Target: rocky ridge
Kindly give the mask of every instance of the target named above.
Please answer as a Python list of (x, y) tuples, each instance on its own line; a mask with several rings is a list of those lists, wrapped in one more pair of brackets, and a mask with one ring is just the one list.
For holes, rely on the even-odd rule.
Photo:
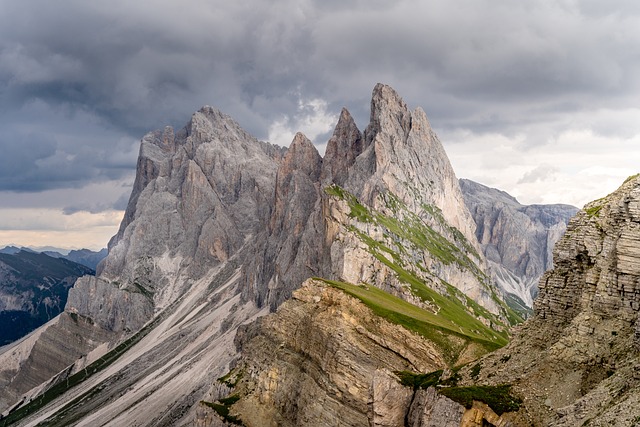
[[(188, 425), (206, 406), (197, 403), (206, 395), (208, 400), (223, 398), (224, 389), (214, 380), (228, 371), (238, 352), (232, 343), (239, 326), (280, 306), (307, 277), (317, 276), (333, 281), (341, 292), (352, 293), (395, 319), (394, 333), (398, 332), (398, 303), (410, 309), (414, 317), (403, 319), (424, 333), (437, 326), (424, 345), (435, 349), (432, 360), (449, 365), (462, 358), (451, 349), (460, 348), (471, 358), (506, 343), (508, 323), (519, 320), (498, 296), (486, 272), (486, 263), (473, 234), (474, 223), (462, 200), (459, 183), (422, 109), (410, 110), (394, 90), (382, 84), (373, 90), (370, 125), (361, 133), (346, 110), (342, 114), (323, 160), (305, 136), (298, 133), (288, 151), (257, 140), (242, 130), (231, 118), (208, 106), (195, 113), (187, 126), (176, 132), (170, 127), (146, 135), (142, 141), (133, 191), (121, 227), (109, 244), (109, 255), (100, 265), (96, 278), (81, 278), (70, 293), (65, 312), (27, 340), (0, 353), (1, 406), (5, 411), (0, 426), (19, 420), (25, 425), (95, 425), (98, 419), (105, 425)], [(47, 341), (53, 350), (45, 364), (37, 349)]]
[(494, 281), (500, 286), (505, 293), (518, 298), (528, 307), (533, 307), (533, 302), (538, 292), (538, 283), (543, 274), (553, 267), (552, 251), (557, 241), (563, 236), (569, 219), (579, 210), (572, 206), (559, 204), (551, 205), (522, 205), (516, 199), (504, 192), (466, 179), (461, 179), (460, 184), (466, 205), (477, 224), (476, 237), (489, 264)]

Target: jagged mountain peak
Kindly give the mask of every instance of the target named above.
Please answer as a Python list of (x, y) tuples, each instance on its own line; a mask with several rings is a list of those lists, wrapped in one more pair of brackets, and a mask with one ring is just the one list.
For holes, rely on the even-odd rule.
[(343, 185), (347, 179), (349, 169), (354, 163), (356, 158), (361, 154), (365, 147), (364, 140), (362, 133), (358, 128), (352, 116), (346, 108), (343, 108), (333, 133), (332, 137), (328, 141), (323, 162), (322, 180), (334, 182), (339, 185)]
[(411, 114), (408, 109), (407, 105), (397, 92), (391, 87), (382, 83), (378, 83), (374, 88), (372, 94), (371, 105), (370, 122), (366, 133), (371, 137), (383, 129), (401, 129), (406, 135), (411, 127)]
[(279, 172), (280, 176), (288, 174), (293, 170), (297, 170), (310, 176), (314, 180), (318, 180), (320, 169), (322, 162), (322, 158), (315, 146), (303, 133), (297, 132), (283, 159)]

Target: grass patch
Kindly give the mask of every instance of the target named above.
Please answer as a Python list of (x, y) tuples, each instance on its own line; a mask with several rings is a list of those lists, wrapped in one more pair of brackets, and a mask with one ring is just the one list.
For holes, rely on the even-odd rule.
[(477, 380), (478, 377), (480, 373), (482, 366), (478, 363), (472, 367), (470, 371), (470, 375), (472, 379)]
[[(454, 371), (452, 377), (441, 381), (443, 370), (438, 370), (433, 372), (425, 374), (419, 374), (408, 371), (398, 371), (393, 373), (398, 377), (401, 384), (414, 390), (425, 389), (429, 387), (433, 387), (437, 388), (439, 393), (451, 399), (464, 406), (468, 409), (471, 408), (474, 400), (482, 402), (488, 405), (496, 414), (501, 415), (506, 412), (514, 412), (519, 410), (522, 400), (518, 397), (511, 394), (511, 385), (485, 386), (457, 387), (457, 371)], [(472, 377), (478, 375), (480, 370), (480, 365), (476, 364), (472, 369)]]
[[(438, 307), (438, 315), (463, 330), (459, 331), (464, 334), (471, 333), (477, 334), (490, 341), (494, 341), (502, 346), (507, 343), (507, 335), (489, 328), (477, 319), (474, 315), (481, 315), (487, 317), (491, 321), (497, 324), (501, 323), (498, 319), (454, 287), (445, 283), (449, 296), (444, 296), (430, 288), (424, 281), (396, 261), (398, 256), (385, 246), (380, 244), (365, 234), (354, 228), (354, 231), (364, 243), (368, 245), (372, 255), (381, 262), (394, 271), (398, 280), (409, 285), (412, 293), (424, 301)], [(457, 297), (464, 298), (471, 308), (467, 309)], [(391, 253), (391, 260), (381, 252)]]
[(603, 206), (604, 205), (594, 205), (585, 209), (585, 213), (590, 217), (599, 217), (600, 211), (602, 210)]
[[(425, 251), (444, 265), (456, 264), (463, 270), (469, 271), (492, 296), (503, 311), (510, 324), (516, 324), (523, 321), (522, 316), (512, 310), (499, 298), (488, 284), (489, 279), (469, 257), (468, 254), (478, 257), (477, 253), (461, 232), (447, 223), (438, 207), (425, 204), (421, 205), (425, 213), (450, 234), (455, 244), (437, 231), (416, 214), (408, 209), (406, 205), (391, 193), (384, 193), (379, 196), (388, 211), (393, 212), (393, 217), (381, 212), (367, 209), (352, 194), (338, 186), (333, 185), (325, 188), (326, 193), (346, 202), (350, 209), (349, 216), (365, 223), (373, 224), (382, 228), (383, 241), (377, 241), (354, 225), (346, 225), (346, 229), (356, 235), (367, 247), (371, 254), (395, 272), (398, 279), (410, 286), (412, 293), (426, 302), (432, 302), (443, 308), (441, 304), (435, 302), (438, 298), (432, 289), (408, 267), (415, 268), (428, 275), (435, 275), (422, 265), (422, 259), (414, 259), (415, 255)], [(465, 317), (465, 311), (473, 316), (482, 317), (497, 325), (502, 323), (497, 316), (492, 314), (452, 286), (443, 282), (450, 292), (445, 298), (452, 297), (459, 299), (461, 303), (457, 309), (448, 307), (444, 310), (453, 316), (448, 319)], [(468, 319), (464, 319), (460, 324), (464, 325)], [(483, 326), (478, 326), (478, 330), (484, 330)], [(435, 280), (442, 281), (434, 276)]]
[(632, 175), (626, 178), (623, 184), (627, 184), (626, 183), (639, 177), (640, 176), (640, 172), (639, 174)]
[(237, 384), (242, 378), (244, 374), (244, 371), (237, 371), (233, 369), (223, 376), (217, 379), (218, 382), (226, 385), (230, 388), (234, 388)]
[[(462, 250), (427, 224), (419, 216), (412, 212), (394, 195), (390, 193), (386, 193), (381, 196), (385, 206), (393, 212), (394, 216), (389, 216), (379, 212), (373, 212), (359, 202), (356, 197), (347, 191), (336, 185), (332, 185), (325, 188), (325, 193), (347, 202), (350, 209), (349, 217), (365, 223), (374, 223), (382, 226), (395, 236), (412, 244), (417, 248), (426, 250), (443, 263), (447, 265), (455, 263), (472, 270), (478, 274), (483, 274)], [(454, 235), (454, 240), (460, 240), (460, 244), (478, 258), (477, 253), (460, 232), (446, 223), (440, 210), (434, 206), (423, 204), (423, 209)]]
[(238, 425), (244, 425), (239, 418), (230, 414), (230, 405), (219, 403), (204, 401), (200, 401), (200, 403), (212, 409), (225, 421), (231, 424)]
[(240, 396), (238, 394), (234, 394), (225, 398), (219, 399), (219, 402), (224, 405), (229, 406), (233, 405), (235, 403), (239, 400), (240, 400)]
[[(460, 308), (455, 314), (464, 316), (464, 327), (442, 315), (444, 308), (441, 308), (438, 314), (425, 310), (373, 286), (364, 287), (338, 281), (323, 279), (315, 279), (326, 283), (333, 287), (337, 288), (361, 301), (377, 315), (417, 333), (431, 341), (440, 348), (446, 360), (451, 364), (455, 363), (460, 352), (471, 341), (479, 344), (489, 352), (501, 347), (507, 343), (507, 339), (487, 327)], [(430, 295), (437, 301), (453, 311), (455, 304), (436, 292), (425, 287), (425, 292), (429, 291)], [(459, 338), (465, 341), (461, 344)]]
[(460, 387), (453, 387), (443, 388), (439, 390), (441, 394), (451, 399), (464, 406), (468, 409), (471, 408), (474, 400), (482, 402), (488, 405), (497, 415), (501, 415), (506, 412), (514, 412), (518, 411), (522, 403), (521, 399), (511, 394), (511, 385), (499, 385), (497, 386), (482, 386)]
[(419, 388), (425, 389), (432, 386), (435, 387), (440, 384), (440, 379), (444, 371), (442, 370), (438, 370), (433, 372), (425, 374), (418, 374), (408, 371), (397, 371), (393, 373), (400, 379), (400, 383), (406, 387), (410, 387), (416, 390), (421, 389)]

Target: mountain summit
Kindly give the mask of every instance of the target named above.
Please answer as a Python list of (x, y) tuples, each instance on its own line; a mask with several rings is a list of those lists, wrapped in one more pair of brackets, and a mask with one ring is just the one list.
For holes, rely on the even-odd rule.
[[(373, 89), (370, 123), (361, 133), (347, 110), (343, 110), (323, 160), (308, 138), (298, 132), (288, 150), (263, 142), (247, 134), (232, 118), (209, 106), (197, 111), (181, 131), (169, 127), (148, 134), (142, 139), (133, 189), (121, 227), (109, 244), (109, 255), (100, 265), (96, 276), (80, 278), (70, 292), (65, 311), (26, 339), (0, 352), (0, 405), (5, 417), (0, 424), (94, 425), (99, 419), (102, 425), (182, 425), (216, 419), (214, 400), (223, 399), (228, 386), (217, 381), (240, 362), (238, 345), (258, 349), (249, 338), (261, 336), (268, 321), (249, 322), (305, 298), (337, 307), (346, 300), (369, 308), (354, 311), (353, 322), (345, 326), (371, 338), (383, 362), (390, 352), (403, 355), (402, 342), (384, 347), (384, 331), (417, 342), (430, 361), (413, 366), (404, 355), (388, 365), (403, 370), (412, 366), (448, 368), (507, 344), (509, 325), (521, 320), (505, 303), (491, 279), (455, 174), (423, 110), (411, 110), (391, 87), (379, 84)], [(364, 371), (353, 390), (341, 388), (338, 406), (358, 401), (353, 419), (366, 422), (368, 391), (374, 372)]]

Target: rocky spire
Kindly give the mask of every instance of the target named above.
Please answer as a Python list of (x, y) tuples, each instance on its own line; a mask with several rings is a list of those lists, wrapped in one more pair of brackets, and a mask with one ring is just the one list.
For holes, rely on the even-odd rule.
[(259, 303), (265, 301), (274, 309), (283, 301), (307, 278), (318, 273), (320, 259), (317, 255), (319, 242), (322, 242), (321, 227), (315, 223), (321, 222), (319, 211), (320, 189), (319, 180), (323, 161), (313, 143), (304, 135), (298, 132), (294, 138), (278, 169), (276, 176), (275, 203), (269, 224), (269, 235), (263, 269), (262, 279), (269, 282), (268, 286), (261, 286), (256, 299)]
[(378, 83), (373, 90), (371, 105), (371, 120), (365, 132), (365, 140), (372, 145), (375, 159), (375, 174), (365, 187), (363, 197), (367, 200), (373, 200), (380, 189), (387, 189), (397, 196), (416, 213), (424, 212), (424, 206), (429, 205), (437, 207), (448, 224), (458, 229), (472, 245), (479, 249), (475, 236), (475, 224), (465, 205), (457, 178), (441, 143), (432, 129), (425, 113), (420, 107), (410, 112), (406, 104), (393, 88)]
[(354, 164), (356, 158), (361, 154), (365, 147), (363, 135), (357, 127), (353, 118), (347, 109), (343, 108), (332, 137), (328, 141), (323, 162), (322, 179), (323, 182), (333, 182), (343, 187), (348, 177), (349, 168)]
[(377, 133), (384, 129), (384, 131), (407, 135), (411, 127), (411, 115), (405, 102), (394, 89), (387, 85), (379, 83), (373, 88), (371, 103), (370, 122), (365, 132), (367, 140), (371, 141)]

